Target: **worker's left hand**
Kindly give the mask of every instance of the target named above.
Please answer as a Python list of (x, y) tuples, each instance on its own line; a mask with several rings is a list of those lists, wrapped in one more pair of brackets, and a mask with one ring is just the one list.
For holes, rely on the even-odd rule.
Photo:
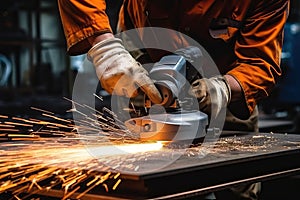
[(198, 100), (199, 105), (199, 109), (207, 114), (212, 118), (210, 119), (215, 119), (218, 115), (220, 113), (221, 109), (227, 107), (230, 101), (231, 97), (231, 90), (229, 85), (227, 81), (224, 76), (214, 76), (216, 77), (198, 79), (192, 83), (191, 87), (189, 91), (189, 94), (196, 97)]
[(89, 50), (88, 55), (88, 59), (93, 63), (96, 70), (97, 75), (101, 83), (101, 86), (109, 93), (132, 98), (138, 96), (138, 89), (141, 89), (149, 98), (152, 102), (156, 103), (160, 103), (162, 99), (160, 93), (148, 75), (148, 72), (144, 69), (142, 65), (135, 60), (125, 48), (121, 40), (117, 38), (108, 38), (97, 43)]

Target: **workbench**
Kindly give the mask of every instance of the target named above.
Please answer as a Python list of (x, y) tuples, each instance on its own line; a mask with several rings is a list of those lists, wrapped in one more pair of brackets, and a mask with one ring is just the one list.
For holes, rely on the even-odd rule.
[[(228, 132), (219, 137), (207, 139), (200, 144), (182, 148), (182, 144), (174, 144), (168, 145), (157, 151), (117, 156), (93, 157), (92, 150), (96, 143), (89, 139), (63, 138), (51, 138), (0, 143), (1, 158), (0, 183), (0, 198), (16, 195), (21, 199), (38, 195), (53, 197), (59, 199), (93, 199), (185, 199), (245, 183), (253, 183), (300, 174), (300, 135), (287, 134)], [(9, 187), (6, 185), (13, 182), (18, 184)], [(68, 177), (73, 177), (72, 181), (67, 181)], [(90, 184), (94, 186), (86, 189)], [(161, 162), (165, 164), (158, 167)], [(16, 159), (11, 158), (15, 154)], [(72, 171), (72, 175), (66, 174)]]

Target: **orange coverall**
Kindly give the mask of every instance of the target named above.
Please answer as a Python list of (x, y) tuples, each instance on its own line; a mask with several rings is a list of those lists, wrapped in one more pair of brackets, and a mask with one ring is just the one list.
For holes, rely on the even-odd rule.
[[(169, 28), (183, 33), (191, 37), (202, 45), (209, 53), (217, 65), (221, 73), (232, 75), (240, 84), (242, 88), (249, 112), (252, 113), (259, 99), (269, 95), (276, 82), (276, 79), (281, 75), (280, 60), (283, 38), (283, 28), (288, 16), (289, 4), (289, 0), (201, 0), (197, 1), (193, 0), (125, 0), (120, 13), (120, 25), (128, 29), (146, 27), (151, 26)], [(87, 38), (96, 36), (103, 33), (112, 32), (109, 24), (109, 20), (105, 12), (105, 0), (58, 0), (60, 12), (68, 47), (68, 54), (73, 55), (85, 53), (92, 47)], [(226, 30), (223, 34), (212, 35), (209, 30), (220, 29)], [(217, 21), (217, 26), (212, 25)]]

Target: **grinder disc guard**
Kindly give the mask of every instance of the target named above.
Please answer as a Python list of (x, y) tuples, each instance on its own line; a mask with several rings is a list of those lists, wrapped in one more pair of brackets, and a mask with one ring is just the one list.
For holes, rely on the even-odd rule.
[(195, 139), (203, 138), (206, 134), (206, 127), (208, 124), (208, 117), (205, 113), (198, 111), (189, 112), (176, 113), (172, 113), (152, 114), (145, 116), (136, 118), (132, 118), (126, 121), (125, 124), (130, 131), (139, 135), (141, 141), (145, 140), (166, 141), (174, 141), (172, 142), (181, 141), (192, 141)]

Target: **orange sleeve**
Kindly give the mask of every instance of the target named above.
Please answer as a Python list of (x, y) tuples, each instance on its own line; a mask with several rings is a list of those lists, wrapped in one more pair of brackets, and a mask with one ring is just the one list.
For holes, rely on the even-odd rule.
[(276, 79), (281, 75), (280, 61), (283, 39), (283, 30), (288, 14), (289, 4), (289, 0), (269, 0), (267, 1), (259, 1), (249, 13), (248, 11), (248, 16), (241, 31), (235, 46), (235, 53), (238, 58), (236, 62), (232, 65), (233, 69), (227, 73), (235, 77), (242, 87), (250, 114), (254, 110), (257, 101), (269, 95), (272, 89), (276, 83)]
[(112, 32), (107, 14), (105, 12), (106, 7), (105, 0), (84, 0), (80, 1), (76, 0), (58, 0), (58, 4), (62, 23), (67, 43), (67, 50), (70, 55), (76, 55), (85, 53), (91, 48), (91, 44), (88, 42), (87, 38), (98, 35), (104, 33)]

